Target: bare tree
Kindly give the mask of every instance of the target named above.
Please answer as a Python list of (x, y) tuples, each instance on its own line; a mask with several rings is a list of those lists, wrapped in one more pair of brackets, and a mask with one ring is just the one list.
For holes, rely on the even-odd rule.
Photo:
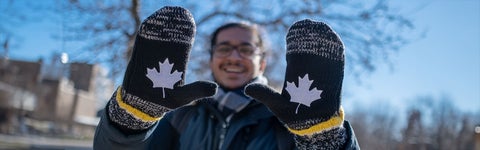
[(347, 119), (350, 123), (353, 129), (354, 129), (355, 135), (359, 144), (362, 149), (367, 149), (367, 148), (371, 142), (369, 139), (370, 136), (369, 131), (370, 123), (367, 119), (367, 116), (369, 116), (369, 112), (365, 109), (361, 109), (364, 107), (356, 107), (355, 110), (346, 115), (346, 121)]
[(358, 141), (362, 149), (391, 149), (406, 150), (415, 149), (422, 150), (453, 149), (474, 149), (474, 143), (475, 139), (474, 126), (480, 122), (480, 112), (472, 113), (463, 112), (459, 110), (451, 103), (452, 99), (447, 96), (442, 96), (438, 98), (433, 96), (428, 95), (415, 97), (413, 103), (409, 103), (410, 107), (406, 112), (406, 120), (402, 121), (399, 116), (401, 116), (394, 107), (390, 107), (388, 98), (381, 102), (376, 102), (375, 105), (368, 106), (356, 105), (355, 109), (346, 115), (354, 130)]
[(422, 113), (420, 110), (416, 109), (412, 108), (414, 109), (409, 110), (408, 120), (407, 121), (407, 125), (403, 131), (402, 134), (402, 141), (399, 147), (400, 150), (408, 150), (413, 149), (422, 150), (426, 150), (429, 142), (427, 141), (427, 137), (424, 130), (425, 130), (424, 124), (422, 121)]
[(210, 71), (203, 69), (208, 63), (208, 47), (209, 34), (217, 27), (227, 21), (248, 21), (262, 25), (273, 43), (271, 47), (272, 53), (267, 74), (277, 85), (281, 84), (284, 70), (285, 36), (288, 27), (296, 21), (301, 19), (308, 18), (325, 21), (333, 26), (343, 39), (347, 48), (347, 63), (356, 65), (348, 65), (356, 75), (367, 74), (375, 70), (378, 63), (389, 62), (391, 54), (397, 51), (399, 47), (408, 42), (409, 38), (405, 33), (415, 28), (410, 20), (397, 13), (398, 11), (392, 10), (386, 1), (378, 0), (352, 2), (348, 1), (288, 0), (269, 0), (261, 1), (239, 0), (206, 0), (202, 1), (188, 0), (180, 2), (168, 1), (156, 2), (149, 0), (121, 0), (116, 2), (101, 0), (80, 1), (76, 0), (71, 0), (67, 2), (60, 1), (61, 5), (58, 10), (62, 12), (66, 21), (68, 34), (67, 39), (85, 41), (86, 45), (78, 50), (84, 53), (94, 54), (95, 58), (91, 58), (92, 55), (76, 55), (85, 57), (78, 57), (73, 59), (82, 59), (94, 62), (103, 62), (109, 64), (112, 68), (111, 70), (114, 76), (123, 71), (130, 56), (135, 33), (142, 19), (160, 7), (167, 5), (179, 5), (185, 7), (191, 11), (196, 19), (197, 27), (196, 43), (193, 50), (189, 70), (196, 74), (189, 78), (201, 79), (210, 78)]
[(412, 105), (406, 127), (403, 132), (403, 141), (399, 147), (402, 149), (439, 149), (437, 150), (446, 149), (473, 149), (474, 145), (474, 125), (479, 121), (475, 115), (460, 111), (452, 102), (453, 100), (447, 95), (441, 95), (440, 97), (426, 96), (419, 96)]
[(362, 149), (378, 150), (389, 149), (395, 149), (398, 142), (397, 135), (398, 131), (397, 126), (399, 121), (396, 116), (398, 114), (395, 109), (390, 106), (387, 101), (383, 102), (378, 102), (374, 105), (367, 107), (358, 107), (352, 112), (347, 115), (347, 119), (351, 124), (354, 129), (355, 135)]
[(432, 124), (431, 128), (433, 132), (431, 135), (433, 140), (432, 142), (436, 149), (444, 149), (446, 150), (455, 149), (456, 147), (455, 139), (461, 127), (462, 122), (460, 113), (448, 97), (442, 97), (437, 104), (432, 107), (431, 118), (436, 122)]
[(394, 149), (396, 144), (398, 143), (396, 137), (395, 139), (395, 134), (397, 129), (396, 124), (397, 126), (398, 122), (395, 115), (398, 114), (394, 112), (395, 109), (387, 104), (378, 104), (380, 105), (373, 106), (371, 106), (375, 108), (369, 110), (375, 113), (369, 115), (373, 116), (372, 117), (370, 125), (371, 124), (376, 124), (375, 126), (371, 126), (371, 137), (369, 138), (375, 138), (372, 140), (377, 141), (371, 146), (374, 146), (376, 150)]
[(461, 128), (457, 135), (455, 143), (456, 147), (455, 149), (464, 149), (462, 150), (470, 149), (474, 149), (474, 145), (475, 135), (473, 120), (469, 119), (474, 116), (464, 115), (463, 115), (461, 124)]
[(73, 60), (108, 64), (111, 68), (111, 75), (116, 78), (122, 72), (125, 67), (132, 50), (136, 28), (141, 24), (140, 13), (140, 0), (123, 0), (116, 2), (100, 0), (84, 1), (71, 0), (69, 1), (59, 1), (56, 11), (57, 11), (64, 23), (65, 33), (62, 38), (68, 41), (82, 41), (84, 46), (78, 49), (74, 53)]

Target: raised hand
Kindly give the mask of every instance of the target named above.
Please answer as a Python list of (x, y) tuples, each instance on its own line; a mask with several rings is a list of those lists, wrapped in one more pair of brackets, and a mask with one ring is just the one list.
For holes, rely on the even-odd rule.
[(198, 81), (184, 86), (185, 72), (190, 50), (194, 41), (194, 37), (196, 30), (194, 19), (189, 11), (180, 7), (163, 7), (144, 20), (141, 25), (137, 33), (132, 55), (128, 64), (122, 86), (117, 91), (108, 107), (109, 115), (110, 119), (121, 126), (130, 129), (144, 129), (149, 127), (163, 115), (167, 111), (184, 105), (194, 100), (215, 95), (217, 85), (213, 83), (204, 81)]
[(341, 107), (341, 92), (344, 73), (344, 46), (338, 35), (326, 24), (322, 22), (318, 22), (306, 19), (295, 23), (290, 27), (286, 38), (287, 48), (286, 57), (287, 65), (285, 77), (284, 86), (280, 94), (266, 85), (258, 84), (251, 84), (246, 87), (245, 93), (251, 97), (263, 103), (288, 127), (290, 131), (298, 135), (310, 135), (334, 128), (339, 127), (343, 124), (343, 111)]

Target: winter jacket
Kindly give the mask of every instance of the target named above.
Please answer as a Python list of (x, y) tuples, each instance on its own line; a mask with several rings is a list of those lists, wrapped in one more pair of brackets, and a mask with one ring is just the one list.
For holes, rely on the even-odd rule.
[[(308, 145), (308, 147), (320, 147), (312, 144), (318, 142), (318, 139), (310, 139), (304, 136), (297, 136), (289, 132), (285, 126), (270, 112), (266, 106), (245, 96), (242, 88), (226, 92), (221, 87), (217, 93), (213, 98), (207, 98), (176, 109), (167, 113), (154, 125), (148, 129), (137, 134), (126, 134), (118, 129), (108, 117), (108, 110), (103, 113), (99, 124), (96, 130), (94, 142), (94, 149), (146, 149), (187, 150), (268, 150), (290, 150), (297, 149), (295, 145)], [(343, 122), (347, 138), (342, 149), (360, 149), (353, 131), (347, 120)], [(253, 82), (267, 83), (266, 79), (260, 78), (255, 78)], [(233, 102), (234, 107), (229, 107), (237, 110), (228, 109), (224, 109), (228, 106), (232, 106), (229, 102)], [(244, 107), (238, 105), (239, 101), (246, 102)], [(221, 97), (229, 94), (226, 93), (230, 93), (229, 97)], [(325, 138), (320, 136), (320, 140)], [(236, 107), (242, 107), (238, 110)], [(114, 98), (112, 97), (110, 104)]]
[[(155, 125), (149, 129), (139, 134), (131, 135), (126, 135), (116, 129), (108, 119), (105, 112), (102, 116), (101, 121), (97, 128), (94, 143), (94, 149), (203, 149), (207, 150), (220, 149), (227, 149), (231, 150), (240, 149), (264, 150), (269, 149), (296, 149), (294, 137), (277, 119), (264, 105), (253, 101), (243, 110), (232, 117), (230, 123), (226, 123), (222, 113), (217, 110), (212, 103), (205, 101), (200, 102), (177, 109), (168, 113)], [(347, 130), (347, 141), (344, 145), (345, 149), (359, 149), (359, 147), (352, 129), (346, 120), (344, 126)]]

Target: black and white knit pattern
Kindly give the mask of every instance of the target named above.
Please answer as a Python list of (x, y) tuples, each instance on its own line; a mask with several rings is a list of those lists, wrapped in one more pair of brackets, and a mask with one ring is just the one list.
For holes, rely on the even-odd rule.
[(127, 93), (126, 92), (126, 91), (122, 89), (122, 98), (125, 103), (135, 108), (140, 110), (145, 113), (153, 117), (162, 117), (165, 112), (169, 111), (169, 109), (165, 107), (155, 103), (144, 100), (134, 95)]
[[(136, 130), (141, 130), (146, 129), (152, 126), (157, 121), (145, 121), (138, 118), (133, 114), (128, 112), (127, 110), (120, 107), (116, 99), (117, 92), (115, 92), (112, 97), (108, 105), (108, 113), (110, 120), (116, 123), (129, 129)], [(140, 99), (140, 98), (133, 95), (127, 93), (123, 90), (121, 90), (122, 100), (125, 103), (153, 117), (161, 117), (165, 113), (169, 111), (169, 109), (160, 105)]]
[(342, 148), (342, 146), (346, 141), (347, 137), (346, 133), (346, 129), (342, 127), (340, 127), (317, 134), (307, 136), (303, 136), (297, 135), (294, 136), (296, 145), (299, 150), (337, 150)]
[[(289, 128), (297, 130), (301, 130), (306, 129), (318, 124), (326, 121), (332, 118), (312, 118), (310, 119), (302, 120), (298, 120), (287, 123), (286, 124)], [(336, 113), (335, 111), (335, 115), (331, 117), (338, 117), (340, 116), (337, 111)], [(339, 126), (334, 126), (330, 129), (336, 128)], [(343, 125), (343, 122), (342, 123)]]
[(192, 37), (193, 37), (196, 31), (195, 24), (193, 17), (187, 10), (179, 7), (166, 7), (159, 10), (144, 20), (141, 26), (138, 34), (142, 37), (149, 40), (155, 40), (167, 42), (172, 42), (181, 43), (189, 45), (192, 45), (194, 41)]
[(295, 53), (306, 53), (314, 55), (318, 55), (330, 59), (340, 61), (344, 61), (344, 46), (341, 40), (338, 36), (326, 23), (313, 21), (307, 19), (295, 23), (290, 29), (286, 37), (287, 45), (287, 55)]

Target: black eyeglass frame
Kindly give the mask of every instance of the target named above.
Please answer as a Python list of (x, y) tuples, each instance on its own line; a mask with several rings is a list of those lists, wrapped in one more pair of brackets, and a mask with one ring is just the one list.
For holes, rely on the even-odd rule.
[[(260, 47), (249, 44), (234, 45), (226, 44), (216, 44), (218, 45), (214, 45), (212, 49), (212, 56), (220, 58), (224, 58), (229, 56), (233, 53), (234, 49), (242, 58), (246, 58), (250, 59), (257, 55), (263, 56), (266, 53), (262, 51), (258, 48)], [(228, 49), (227, 51), (229, 52), (222, 53), (224, 54), (218, 52), (221, 47), (227, 48)], [(247, 48), (251, 48), (251, 53), (245, 53), (245, 51), (241, 51), (242, 47)]]

